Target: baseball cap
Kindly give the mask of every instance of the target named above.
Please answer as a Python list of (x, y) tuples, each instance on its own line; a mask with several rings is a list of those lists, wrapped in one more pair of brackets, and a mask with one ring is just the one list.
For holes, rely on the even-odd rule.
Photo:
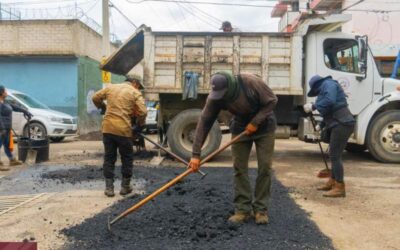
[(213, 100), (219, 100), (223, 98), (228, 89), (228, 81), (225, 76), (224, 76), (220, 74), (216, 74), (212, 76), (211, 81), (211, 91), (208, 98), (212, 99)]

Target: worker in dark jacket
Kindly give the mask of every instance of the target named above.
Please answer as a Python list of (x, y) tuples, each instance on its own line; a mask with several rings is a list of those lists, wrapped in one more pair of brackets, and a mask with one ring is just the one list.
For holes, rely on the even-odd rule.
[(304, 110), (307, 114), (317, 110), (323, 118), (323, 121), (317, 130), (321, 128), (327, 129), (329, 135), (330, 134), (329, 146), (330, 150), (329, 151), (332, 168), (331, 176), (326, 184), (318, 188), (320, 191), (329, 191), (323, 195), (326, 197), (345, 197), (345, 192), (344, 173), (342, 159), (342, 154), (349, 139), (354, 130), (355, 120), (348, 107), (346, 96), (342, 88), (337, 81), (333, 80), (331, 76), (328, 76), (324, 78), (318, 75), (315, 75), (309, 80), (310, 90), (307, 96), (312, 97), (318, 96), (315, 103), (308, 103), (304, 105)]
[[(9, 165), (12, 166), (20, 165), (23, 163), (16, 159), (13, 155), (10, 149), (10, 145), (13, 139), (11, 130), (12, 128), (12, 111), (19, 112), (23, 112), (26, 117), (31, 118), (32, 114), (28, 111), (24, 109), (14, 105), (11, 103), (7, 103), (5, 100), (8, 94), (4, 86), (0, 86), (0, 148), (4, 145), (4, 151), (10, 162)], [(0, 160), (0, 171), (6, 171), (10, 168), (4, 166)]]
[[(212, 90), (208, 97), (196, 130), (190, 167), (195, 171), (199, 169), (201, 150), (203, 144), (220, 111), (227, 110), (234, 115), (230, 127), (232, 136), (236, 136), (246, 130), (246, 136), (236, 143), (232, 145), (232, 152), (234, 164), (234, 193), (235, 214), (230, 217), (229, 221), (235, 223), (241, 223), (250, 219), (253, 212), (255, 213), (255, 219), (257, 224), (268, 224), (267, 203), (270, 195), (271, 181), (271, 168), (275, 137), (276, 121), (273, 110), (277, 102), (277, 98), (272, 91), (263, 81), (260, 77), (252, 74), (241, 74), (237, 76), (224, 72), (220, 72), (212, 76), (211, 81)], [(258, 175), (255, 186), (254, 199), (253, 198), (251, 187), (248, 174), (248, 161), (253, 143), (255, 143), (258, 163)]]

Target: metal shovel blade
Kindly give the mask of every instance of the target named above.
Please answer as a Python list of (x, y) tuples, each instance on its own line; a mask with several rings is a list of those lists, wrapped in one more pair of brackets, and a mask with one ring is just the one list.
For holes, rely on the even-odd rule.
[(37, 155), (37, 151), (32, 149), (28, 149), (26, 158), (25, 163), (29, 165), (34, 165), (36, 162)]
[(164, 157), (158, 156), (154, 156), (150, 162), (150, 165), (155, 166), (159, 166), (162, 162), (164, 159)]

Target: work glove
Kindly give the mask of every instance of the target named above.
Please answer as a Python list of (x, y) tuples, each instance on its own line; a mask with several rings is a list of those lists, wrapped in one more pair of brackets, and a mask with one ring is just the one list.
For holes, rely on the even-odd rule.
[(30, 120), (33, 116), (33, 114), (28, 111), (24, 111), (23, 114), (24, 112), (24, 117), (28, 120)]
[(134, 125), (132, 129), (135, 135), (136, 134), (137, 135), (142, 132), (143, 128), (143, 126), (135, 125)]
[(254, 134), (257, 130), (258, 129), (257, 126), (256, 126), (251, 123), (250, 123), (246, 126), (245, 131), (247, 136), (248, 135)]
[(305, 113), (311, 113), (313, 110), (313, 103), (308, 103), (303, 105), (303, 110), (304, 108)]
[(200, 159), (195, 157), (192, 157), (189, 163), (189, 167), (191, 168), (193, 172), (197, 172), (199, 170), (200, 166)]
[(318, 123), (315, 127), (316, 132), (320, 132), (321, 131), (321, 127)]
[(99, 109), (101, 110), (100, 113), (101, 115), (105, 115), (106, 111), (106, 105), (101, 105), (103, 106)]

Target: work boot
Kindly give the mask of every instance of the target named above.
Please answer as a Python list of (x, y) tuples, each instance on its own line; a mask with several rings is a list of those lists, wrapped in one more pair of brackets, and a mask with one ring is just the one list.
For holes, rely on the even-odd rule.
[(106, 178), (108, 179), (105, 179), (106, 186), (105, 189), (104, 194), (108, 197), (113, 197), (115, 195), (114, 192), (114, 180), (110, 178)]
[(328, 192), (322, 195), (325, 197), (335, 198), (338, 197), (345, 197), (346, 195), (345, 188), (345, 184), (343, 183), (335, 182), (335, 183), (332, 189)]
[(238, 211), (240, 212), (235, 212), (235, 214), (231, 216), (228, 220), (229, 222), (234, 223), (242, 223), (246, 222), (251, 218), (251, 214), (250, 213), (242, 212)]
[(11, 169), (9, 168), (5, 166), (4, 166), (3, 162), (0, 161), (0, 171), (7, 171)]
[(131, 178), (123, 178), (121, 182), (121, 186), (120, 195), (126, 195), (132, 192), (133, 189), (130, 183)]
[(256, 224), (260, 225), (263, 224), (268, 224), (269, 222), (269, 218), (267, 214), (267, 211), (259, 211), (255, 213), (255, 220)]
[(334, 187), (335, 181), (333, 178), (330, 178), (325, 184), (318, 187), (317, 188), (318, 191), (329, 191)]
[(20, 161), (14, 158), (10, 159), (9, 167), (10, 166), (14, 166), (20, 165), (24, 164)]

